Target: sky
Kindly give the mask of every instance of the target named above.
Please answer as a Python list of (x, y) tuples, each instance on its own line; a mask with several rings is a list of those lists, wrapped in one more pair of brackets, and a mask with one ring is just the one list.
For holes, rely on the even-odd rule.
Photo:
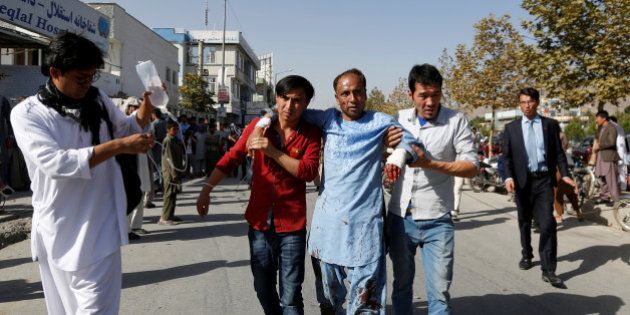
[[(520, 21), (529, 18), (527, 12), (520, 8), (520, 1), (510, 0), (446, 0), (440, 1), (418, 0), (394, 0), (390, 1), (352, 0), (228, 0), (227, 30), (240, 30), (257, 55), (273, 52), (275, 73), (292, 70), (278, 75), (278, 79), (291, 73), (305, 76), (315, 86), (315, 96), (311, 103), (313, 107), (326, 108), (336, 104), (332, 82), (336, 75), (355, 66), (366, 74), (368, 91), (377, 86), (387, 96), (398, 83), (399, 78), (406, 77), (413, 64), (429, 63), (439, 67), (438, 60), (445, 48), (451, 53), (458, 44), (470, 45), (474, 36), (474, 24), (490, 14), (511, 16), (513, 24), (520, 28)], [(150, 28), (161, 27), (180, 27), (188, 29), (204, 29), (204, 0), (121, 0), (117, 1), (83, 1), (117, 3), (128, 12)], [(223, 29), (223, 0), (209, 0), (209, 29)]]

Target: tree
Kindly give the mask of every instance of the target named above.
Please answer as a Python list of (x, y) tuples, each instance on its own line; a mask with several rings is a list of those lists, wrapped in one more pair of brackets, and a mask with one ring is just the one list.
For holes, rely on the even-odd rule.
[(398, 110), (413, 107), (413, 103), (408, 95), (409, 90), (407, 86), (407, 80), (401, 76), (398, 81), (398, 85), (394, 88), (388, 97), (388, 103), (392, 104), (392, 106), (396, 107)]
[(571, 120), (565, 127), (563, 132), (564, 132), (568, 140), (580, 141), (581, 140), (586, 136), (586, 133), (584, 128), (584, 124), (580, 119), (576, 117)]
[(440, 65), (439, 71), (443, 77), (444, 85), (442, 89), (442, 96), (441, 103), (453, 108), (457, 107), (461, 110), (466, 110), (465, 104), (459, 104), (453, 100), (450, 90), (451, 89), (446, 87), (454, 80), (453, 77), (454, 73), (453, 73), (452, 69), (454, 69), (454, 58), (449, 55), (447, 49), (443, 49), (442, 54), (438, 61)]
[(523, 22), (523, 27), (531, 33), (537, 43), (537, 47), (526, 53), (529, 63), (529, 71), (544, 89), (547, 96), (560, 98), (573, 106), (591, 103), (601, 109), (607, 102), (616, 105), (630, 93), (630, 18), (630, 0), (613, 1), (593, 0), (558, 1), (554, 0), (523, 0), (522, 7), (533, 16), (533, 20)]
[[(474, 25), (476, 32), (472, 46), (468, 48), (462, 44), (458, 45), (452, 58), (446, 50), (440, 60), (445, 82), (444, 87), (448, 96), (462, 108), (474, 108), (487, 107), (491, 108), (493, 114), (497, 109), (515, 106), (517, 98), (518, 90), (530, 82), (526, 74), (523, 59), (523, 53), (527, 48), (520, 35), (509, 21), (510, 17), (506, 15), (498, 18), (491, 14)], [(491, 140), (494, 127), (494, 118), (491, 123)]]
[(389, 103), (385, 101), (385, 97), (382, 91), (378, 87), (374, 87), (371, 91), (366, 102), (366, 109), (371, 110), (383, 112), (393, 116), (397, 112), (398, 108)]
[(208, 91), (208, 83), (201, 75), (194, 73), (188, 73), (184, 75), (183, 85), (178, 89), (182, 98), (180, 104), (183, 108), (189, 109), (201, 113), (213, 112), (215, 110), (210, 106), (215, 103), (212, 97), (214, 93)]

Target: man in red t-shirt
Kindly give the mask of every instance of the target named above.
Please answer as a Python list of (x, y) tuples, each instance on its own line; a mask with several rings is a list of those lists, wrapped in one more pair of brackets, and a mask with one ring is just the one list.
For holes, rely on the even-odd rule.
[[(314, 90), (310, 82), (301, 76), (293, 75), (284, 78), (276, 84), (276, 101), (278, 112), (278, 120), (274, 120), (266, 131), (264, 137), (253, 137), (248, 148), (247, 141), (260, 119), (255, 119), (245, 129), (236, 144), (224, 155), (210, 175), (197, 200), (197, 209), (201, 217), (208, 213), (211, 190), (224, 178), (240, 165), (250, 149), (254, 150), (252, 189), (245, 216), (250, 226), (248, 233), (254, 286), (259, 300), (266, 314), (303, 313), (303, 303), (301, 288), (304, 277), (304, 267), (306, 236), (306, 182), (313, 180), (318, 173), (321, 132), (318, 128), (303, 121), (301, 116), (314, 94)], [(279, 296), (276, 288), (277, 276), (281, 287)]]

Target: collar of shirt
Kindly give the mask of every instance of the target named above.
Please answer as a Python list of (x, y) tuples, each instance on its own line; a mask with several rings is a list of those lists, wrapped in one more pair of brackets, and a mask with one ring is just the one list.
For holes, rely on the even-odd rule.
[(438, 109), (438, 114), (436, 118), (431, 120), (428, 120), (418, 114), (416, 109), (416, 116), (420, 125), (420, 127), (424, 127), (427, 123), (432, 126), (448, 124), (448, 118), (446, 114), (441, 110), (442, 106), (441, 103)]
[[(273, 140), (272, 139), (273, 144), (277, 146), (279, 148), (277, 149), (282, 149), (288, 145), (300, 134), (301, 134), (301, 127), (303, 123), (303, 119), (300, 119), (295, 129), (291, 133), (289, 137), (285, 139), (285, 143), (282, 143), (280, 134), (277, 131), (272, 125), (269, 129), (270, 134), (269, 135)], [(274, 124), (279, 124), (279, 122), (275, 121)]]
[(536, 114), (536, 116), (532, 119), (530, 119), (525, 116), (522, 117), (522, 120), (523, 124), (526, 124), (530, 122), (530, 121), (536, 123), (541, 123), (541, 119), (540, 115)]

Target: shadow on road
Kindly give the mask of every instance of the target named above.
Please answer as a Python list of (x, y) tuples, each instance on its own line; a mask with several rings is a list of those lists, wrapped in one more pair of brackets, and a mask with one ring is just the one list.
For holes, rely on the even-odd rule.
[(503, 217), (499, 217), (501, 218), (496, 218), (489, 220), (479, 221), (481, 220), (470, 220), (463, 218), (458, 222), (455, 223), (455, 230), (466, 230), (473, 229), (485, 226), (499, 224), (503, 223), (509, 220), (510, 219)]
[[(580, 295), (559, 293), (546, 293), (541, 295), (531, 296), (524, 294), (512, 294), (508, 295), (490, 294), (482, 296), (460, 297), (452, 299), (453, 313), (458, 314), (530, 314), (569, 314), (573, 315), (588, 314), (600, 314), (609, 315), (616, 314), (624, 303), (622, 299), (616, 296), (608, 295), (602, 295), (594, 297)], [(413, 306), (418, 307), (414, 313), (416, 313), (420, 310), (426, 310), (426, 304), (419, 303)]]
[(0, 281), (0, 303), (19, 301), (45, 298), (44, 297), (42, 285), (40, 281), (32, 283), (27, 283), (23, 278), (18, 280)]
[(576, 269), (559, 275), (562, 279), (567, 280), (577, 276), (585, 274), (593, 271), (607, 263), (618, 259), (627, 264), (630, 265), (630, 244), (625, 244), (620, 246), (593, 246), (568, 254), (558, 258), (558, 261), (581, 261), (580, 266)]
[(509, 207), (495, 209), (491, 209), (479, 211), (469, 212), (462, 211), (460, 214), (460, 219), (463, 220), (467, 220), (475, 218), (485, 217), (495, 215), (499, 215), (511, 212), (516, 210), (516, 207), (511, 206)]
[[(214, 214), (210, 213), (202, 219), (197, 215), (175, 215), (183, 220), (183, 224), (189, 223), (204, 222), (227, 222), (232, 221), (241, 222), (245, 222), (244, 213), (236, 214), (224, 213), (220, 213)], [(143, 222), (150, 224), (151, 223), (156, 223), (159, 219), (161, 215), (157, 215), (149, 216), (145, 215), (143, 218)]]
[[(593, 314), (612, 315), (618, 313), (620, 308), (625, 304), (622, 299), (616, 296), (608, 295), (603, 295), (594, 297), (571, 294), (557, 293), (546, 293), (541, 295), (531, 296), (524, 294), (512, 294), (508, 295), (490, 294), (482, 296), (460, 297), (451, 299), (452, 313), (457, 314), (479, 315), (494, 314), (526, 315), (535, 314), (539, 315), (546, 314), (554, 314), (579, 315)], [(428, 311), (428, 305), (426, 301), (415, 301), (413, 304), (413, 314), (426, 314)], [(387, 305), (386, 309), (388, 314), (394, 313), (394, 309), (392, 305)]]
[(184, 241), (226, 236), (239, 237), (247, 235), (249, 226), (244, 220), (243, 222), (198, 226), (193, 227), (188, 226), (184, 223), (171, 228), (167, 228), (159, 230), (154, 230), (152, 233), (132, 242), (132, 244), (147, 243), (164, 242), (178, 240)]
[(33, 262), (31, 258), (18, 258), (16, 259), (11, 259), (0, 261), (0, 269), (10, 268), (13, 267), (21, 265), (27, 263), (31, 263)]
[(195, 276), (220, 268), (225, 268), (249, 266), (249, 260), (243, 260), (231, 262), (227, 262), (224, 260), (218, 260), (173, 267), (159, 270), (143, 271), (127, 273), (123, 273), (123, 288), (129, 288), (147, 285), (177, 279), (185, 278)]

